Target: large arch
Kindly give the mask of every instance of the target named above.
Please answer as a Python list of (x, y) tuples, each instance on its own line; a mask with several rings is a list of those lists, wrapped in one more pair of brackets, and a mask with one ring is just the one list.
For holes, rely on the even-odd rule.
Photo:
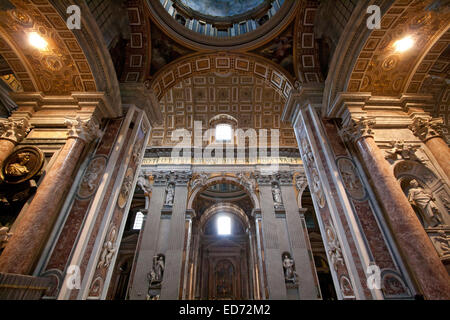
[(152, 88), (159, 101), (172, 87), (173, 87), (181, 81), (192, 77), (210, 72), (215, 72), (224, 73), (235, 72), (241, 74), (251, 75), (264, 80), (269, 85), (275, 89), (282, 97), (287, 98), (294, 86), (294, 82), (291, 76), (269, 60), (253, 54), (245, 54), (225, 52), (216, 52), (218, 53), (200, 54), (194, 54), (173, 62), (157, 73), (148, 83), (148, 87)]
[[(382, 13), (381, 29), (371, 30), (367, 28), (365, 21), (369, 16), (366, 11), (368, 4), (361, 2), (354, 11), (343, 37), (342, 36), (332, 62), (324, 93), (324, 112), (329, 116), (334, 116), (337, 111), (333, 110), (335, 97), (339, 92), (360, 93), (370, 92), (374, 96), (387, 96), (396, 97), (408, 93), (417, 93), (428, 71), (441, 52), (445, 50), (445, 41), (448, 45), (448, 26), (447, 22), (450, 17), (448, 10), (441, 10), (429, 9), (433, 1), (389, 1), (385, 0), (371, 3), (380, 6)], [(403, 53), (396, 52), (394, 46), (396, 41), (408, 35), (413, 36), (416, 41), (413, 49)], [(359, 26), (357, 30), (351, 30), (355, 25)]]
[(249, 190), (248, 186), (242, 184), (240, 180), (237, 176), (229, 174), (225, 174), (219, 175), (209, 177), (204, 184), (197, 186), (191, 190), (188, 199), (187, 206), (187, 210), (193, 210), (193, 204), (198, 195), (200, 194), (211, 186), (220, 183), (229, 183), (241, 187), (248, 195), (252, 201), (254, 209), (260, 209), (260, 205), (259, 198), (255, 190)]

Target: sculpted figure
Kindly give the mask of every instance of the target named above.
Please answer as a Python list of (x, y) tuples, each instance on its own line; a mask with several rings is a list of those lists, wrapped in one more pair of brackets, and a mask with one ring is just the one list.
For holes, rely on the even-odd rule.
[(273, 197), (275, 206), (282, 206), (282, 200), (281, 191), (279, 187), (279, 186), (274, 184), (272, 188)]
[(30, 154), (28, 153), (22, 153), (18, 154), (18, 162), (9, 164), (6, 169), (6, 174), (13, 176), (20, 177), (30, 172), (26, 166), (26, 165), (30, 160)]
[(444, 256), (450, 254), (450, 238), (443, 230), (439, 230), (438, 233), (438, 234), (434, 239), (440, 250), (441, 255)]
[(110, 234), (109, 239), (105, 242), (103, 246), (103, 250), (101, 254), (101, 257), (97, 266), (97, 268), (104, 267), (104, 268), (108, 268), (112, 260), (114, 254), (116, 250), (115, 247), (115, 238), (116, 232), (114, 229)]
[(166, 199), (165, 204), (167, 206), (173, 206), (174, 196), (175, 191), (174, 189), (174, 185), (170, 183), (167, 189)]
[(13, 234), (9, 233), (9, 228), (7, 227), (0, 227), (0, 249), (4, 247), (7, 243), (12, 235)]
[(425, 217), (430, 223), (433, 226), (444, 224), (444, 223), (440, 215), (438, 207), (436, 206), (434, 196), (426, 192), (423, 188), (419, 186), (419, 183), (415, 180), (410, 181), (410, 188), (408, 194), (408, 198), (409, 202), (415, 205), (420, 208), (423, 213)]
[(295, 281), (294, 260), (289, 257), (288, 255), (284, 255), (283, 263), (283, 267), (285, 272), (285, 280), (288, 282), (295, 282)]

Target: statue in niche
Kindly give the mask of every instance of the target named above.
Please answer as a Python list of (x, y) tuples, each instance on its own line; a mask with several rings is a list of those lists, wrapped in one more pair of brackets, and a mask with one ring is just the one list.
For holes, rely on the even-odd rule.
[(422, 212), (427, 220), (430, 222), (431, 226), (443, 225), (444, 223), (441, 216), (438, 208), (435, 203), (435, 199), (432, 194), (428, 193), (421, 187), (420, 187), (418, 182), (415, 179), (410, 182), (410, 188), (408, 192), (408, 199), (410, 203), (418, 207)]
[(280, 187), (278, 186), (279, 185), (274, 183), (272, 186), (272, 191), (274, 203), (275, 207), (282, 207), (283, 205), (283, 204)]
[(155, 286), (159, 286), (163, 279), (164, 272), (165, 268), (164, 255), (160, 254), (153, 257), (153, 263), (152, 268), (148, 274), (147, 277), (149, 281), (150, 288), (154, 288)]
[(170, 183), (167, 188), (166, 195), (165, 206), (173, 206), (174, 196), (175, 191), (174, 184)]
[(450, 254), (450, 236), (448, 236), (444, 230), (439, 230), (437, 236), (433, 238), (435, 242), (439, 252), (441, 256), (445, 256)]
[(290, 255), (286, 253), (286, 254), (283, 255), (283, 265), (285, 280), (285, 282), (289, 282), (294, 283), (296, 282), (296, 277), (294, 260), (292, 259), (291, 259)]

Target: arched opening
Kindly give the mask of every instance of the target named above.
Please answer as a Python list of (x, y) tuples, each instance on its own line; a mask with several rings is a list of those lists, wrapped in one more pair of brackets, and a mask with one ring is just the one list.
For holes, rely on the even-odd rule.
[(251, 214), (254, 208), (252, 201), (242, 186), (223, 181), (211, 185), (207, 185), (198, 192), (192, 202), (192, 207), (196, 214), (192, 224), (192, 235), (191, 248), (187, 262), (188, 271), (186, 285), (187, 299), (213, 300), (244, 299), (260, 299), (259, 270), (256, 239), (255, 235), (256, 231), (254, 219)]

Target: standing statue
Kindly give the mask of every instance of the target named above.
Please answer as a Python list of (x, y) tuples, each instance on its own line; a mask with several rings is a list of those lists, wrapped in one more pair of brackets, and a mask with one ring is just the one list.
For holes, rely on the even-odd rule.
[(281, 192), (280, 188), (277, 184), (273, 184), (272, 189), (273, 198), (274, 202), (274, 205), (278, 207), (281, 206), (282, 206), (283, 201), (282, 200)]
[(165, 265), (164, 260), (164, 256), (162, 255), (157, 255), (153, 257), (153, 263), (152, 268), (148, 274), (147, 277), (149, 281), (150, 288), (152, 288), (159, 285), (162, 281), (164, 274)]
[(441, 217), (438, 208), (435, 203), (435, 200), (432, 194), (426, 192), (423, 188), (419, 186), (419, 183), (415, 180), (410, 181), (410, 188), (408, 192), (408, 199), (410, 203), (415, 205), (420, 208), (422, 212), (433, 227), (435, 226), (445, 224)]
[(169, 184), (167, 188), (166, 195), (165, 206), (173, 206), (174, 197), (175, 189), (173, 184)]
[(283, 258), (283, 266), (285, 278), (286, 283), (287, 282), (294, 282), (295, 284), (295, 277), (294, 264), (294, 260), (289, 257), (289, 255), (285, 254)]

